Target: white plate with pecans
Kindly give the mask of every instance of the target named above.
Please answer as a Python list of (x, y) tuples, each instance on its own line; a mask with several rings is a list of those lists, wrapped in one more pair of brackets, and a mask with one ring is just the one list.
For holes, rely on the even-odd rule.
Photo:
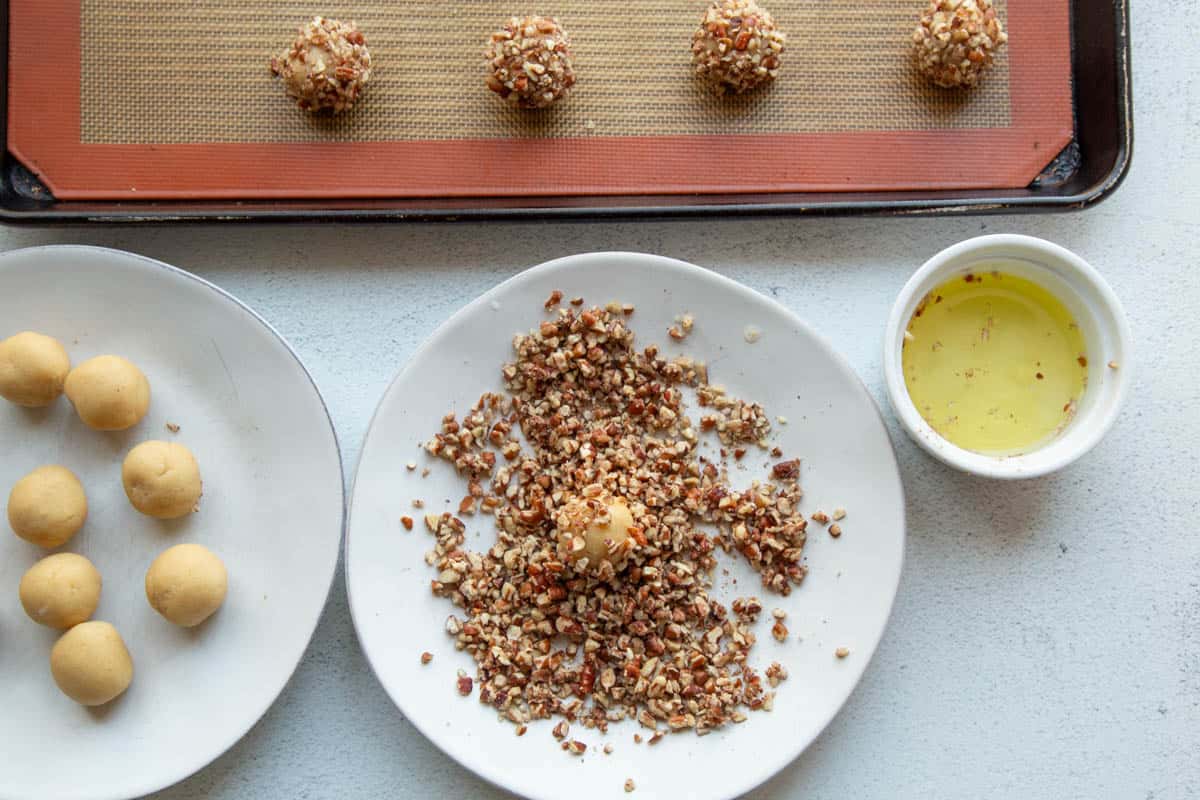
[(345, 556), (350, 604), (360, 641), (380, 681), (407, 718), (451, 757), (495, 784), (531, 798), (735, 797), (782, 769), (812, 742), (847, 700), (880, 640), (894, 600), (903, 562), (905, 509), (897, 462), (877, 407), (849, 365), (792, 312), (747, 288), (696, 266), (648, 254), (599, 253), (556, 260), (522, 273), (467, 306), (438, 329), (386, 391), (370, 428), (355, 478)]
[[(65, 396), (45, 408), (29, 410), (0, 399), (0, 504), (20, 477), (42, 464), (63, 464), (78, 476), (87, 494), (88, 512), (81, 530), (56, 552), (78, 553), (91, 560), (103, 578), (95, 619), (115, 625), (133, 660), (133, 678), (124, 694), (95, 709), (78, 705), (60, 692), (50, 670), (50, 652), (61, 632), (31, 622), (18, 599), (18, 584), (26, 570), (50, 552), (15, 536), (0, 519), (0, 799), (90, 800), (139, 797), (181, 780), (212, 761), (242, 737), (272, 704), (291, 676), (315, 629), (337, 566), (344, 505), (340, 455), (332, 426), (319, 392), (293, 350), (262, 318), (225, 292), (193, 275), (141, 256), (95, 247), (57, 246), (0, 254), (0, 339), (27, 329), (59, 339), (74, 364), (104, 353), (120, 354), (140, 367), (150, 382), (150, 408), (140, 423), (124, 431), (102, 432), (84, 426)], [(219, 611), (195, 628), (180, 628), (160, 616), (148, 603), (143, 576), (160, 552), (180, 543), (198, 543), (218, 555), (228, 571), (228, 589)], [(135, 512), (122, 487), (122, 460), (130, 448), (145, 440), (177, 441), (193, 450), (204, 484), (197, 511), (175, 520), (158, 520)]]

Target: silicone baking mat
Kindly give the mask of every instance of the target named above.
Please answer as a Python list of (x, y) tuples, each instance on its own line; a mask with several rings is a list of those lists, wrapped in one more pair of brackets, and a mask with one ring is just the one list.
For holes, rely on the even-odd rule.
[[(9, 141), (12, 152), (62, 199), (562, 195), (1025, 187), (1072, 137), (1068, 0), (997, 0), (1011, 39), (982, 85), (970, 93), (934, 88), (915, 75), (907, 44), (924, 0), (771, 0), (766, 3), (790, 38), (779, 80), (764, 92), (720, 98), (699, 88), (690, 75), (689, 38), (707, 3), (702, 0), (558, 0), (554, 8), (517, 8), (502, 0), (343, 3), (316, 8), (307, 3), (239, 0), (11, 0)], [(300, 22), (315, 13), (357, 20), (367, 37), (375, 68), (360, 106), (337, 118), (305, 115), (288, 102), (266, 67), (270, 57), (284, 48)], [(572, 34), (578, 85), (568, 101), (547, 112), (517, 112), (484, 89), (482, 50), (488, 33), (511, 13), (555, 13)]]

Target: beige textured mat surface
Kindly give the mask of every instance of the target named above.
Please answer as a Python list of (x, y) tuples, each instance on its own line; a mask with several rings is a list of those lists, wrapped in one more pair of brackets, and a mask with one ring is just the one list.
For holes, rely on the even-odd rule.
[[(1007, 47), (979, 91), (955, 94), (918, 81), (908, 57), (908, 38), (923, 4), (922, 0), (772, 0), (765, 3), (789, 38), (783, 71), (770, 90), (742, 98), (714, 98), (690, 78), (690, 37), (707, 3), (702, 0), (566, 0), (533, 6), (497, 0), (335, 3), (317, 8), (310, 3), (232, 0), (81, 0), (81, 141), (91, 144), (439, 140), (551, 136), (555, 137), (925, 130), (1008, 127), (1011, 123)], [(315, 13), (356, 20), (366, 35), (375, 66), (372, 80), (361, 106), (339, 118), (310, 119), (290, 105), (267, 69), (268, 60), (288, 44), (300, 22)], [(483, 87), (483, 46), (488, 35), (507, 15), (530, 12), (557, 15), (572, 36), (578, 82), (574, 95), (558, 110), (533, 114), (513, 112)], [(996, 0), (1003, 18), (1007, 0)]]

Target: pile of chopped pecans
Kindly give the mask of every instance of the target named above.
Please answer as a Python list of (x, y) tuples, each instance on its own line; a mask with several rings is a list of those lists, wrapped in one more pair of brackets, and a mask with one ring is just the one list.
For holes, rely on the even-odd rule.
[[(771, 709), (774, 695), (746, 661), (756, 639), (748, 626), (763, 608), (756, 598), (738, 599), (732, 615), (709, 595), (717, 547), (741, 554), (760, 575), (765, 589), (786, 595), (807, 573), (801, 561), (807, 523), (800, 512), (799, 461), (777, 463), (770, 482), (756, 482), (741, 492), (730, 487), (726, 470), (699, 453), (699, 431), (684, 411), (681, 388), (697, 389), (699, 402), (720, 412), (713, 427), (723, 439), (765, 446), (770, 424), (760, 406), (731, 399), (707, 383), (707, 369), (687, 358), (665, 359), (654, 345), (638, 351), (626, 322), (631, 306), (584, 309), (574, 300), (529, 334), (514, 338), (515, 360), (502, 368), (506, 394), (485, 394), (461, 420), (449, 413), (426, 450), (452, 463), (468, 487), (456, 514), (428, 514), (424, 522), (437, 541), (425, 560), (438, 571), (431, 590), (463, 610), (447, 619), (446, 631), (477, 663), (478, 698), (517, 725), (554, 716), (603, 732), (611, 722), (632, 718), (651, 731), (650, 744), (660, 740), (664, 731), (694, 730), (698, 735), (747, 718), (743, 709)], [(601, 517), (616, 497), (634, 520), (622, 542), (606, 540), (609, 556), (591, 564), (564, 555), (562, 531), (584, 508)], [(464, 514), (493, 514), (497, 541), (483, 553), (466, 550)], [(565, 722), (554, 733), (576, 755)], [(775, 664), (768, 675), (772, 687), (787, 675)], [(711, 524), (720, 532), (714, 537), (696, 526)], [(473, 686), (461, 676), (459, 691)]]

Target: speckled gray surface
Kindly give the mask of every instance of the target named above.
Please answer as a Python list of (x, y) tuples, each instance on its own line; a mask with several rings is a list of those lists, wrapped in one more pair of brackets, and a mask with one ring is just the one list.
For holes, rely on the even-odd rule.
[[(705, 265), (775, 297), (815, 325), (851, 361), (886, 410), (878, 352), (883, 323), (895, 293), (920, 262), (947, 244), (987, 231), (1041, 235), (1076, 250), (1102, 271), (1127, 305), (1135, 338), (1134, 391), (1113, 433), (1085, 460), (1051, 479), (1007, 485), (963, 477), (930, 460), (902, 435), (887, 411), (909, 495), (907, 566), (889, 631), (860, 687), (822, 738), (752, 798), (1182, 798), (1200, 796), (1200, 410), (1200, 166), (1200, 49), (1182, 43), (1200, 40), (1200, 17), (1170, 12), (1162, 0), (1134, 3), (1135, 76), (1138, 147), (1131, 176), (1112, 200), (1084, 213), (1063, 216), (924, 220), (776, 220), (637, 224), (123, 229), (102, 231), (0, 230), (0, 250), (57, 241), (115, 246), (157, 257), (211, 279), (258, 309), (295, 345), (326, 395), (351, 471), (374, 406), (392, 376), (426, 335), (460, 305), (523, 267), (573, 252), (621, 248), (659, 253)], [(355, 641), (340, 573), (312, 645), (288, 688), (266, 717), (224, 757), (155, 800), (246, 798), (504, 797), (435, 751), (400, 715), (374, 680)]]

